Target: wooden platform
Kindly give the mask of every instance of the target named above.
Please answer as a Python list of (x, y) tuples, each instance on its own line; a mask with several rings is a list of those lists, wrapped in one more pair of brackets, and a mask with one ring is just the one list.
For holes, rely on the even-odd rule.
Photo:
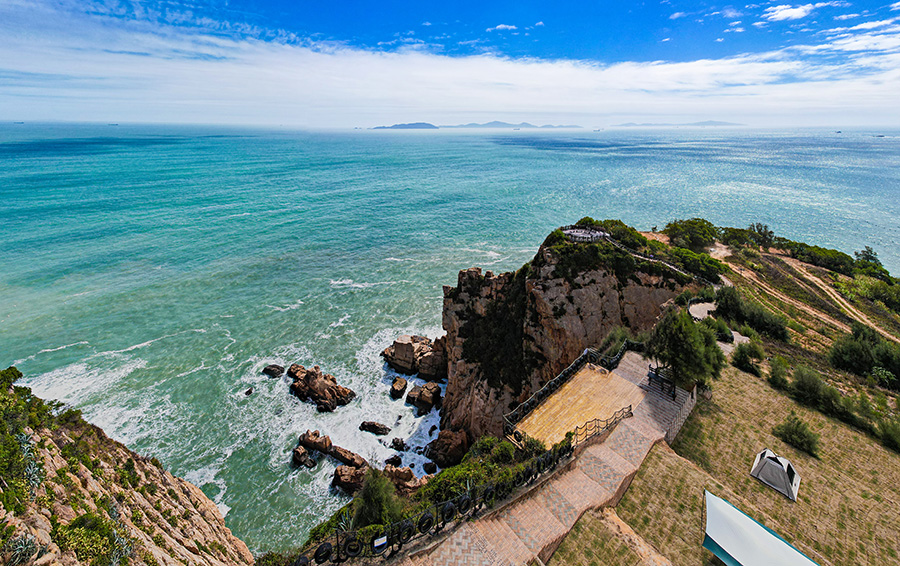
[(609, 418), (616, 411), (629, 405), (635, 410), (646, 395), (645, 391), (631, 382), (617, 375), (592, 364), (587, 364), (560, 389), (518, 424), (517, 428), (532, 437), (543, 441), (548, 447), (564, 439), (566, 433), (591, 420), (599, 418)]

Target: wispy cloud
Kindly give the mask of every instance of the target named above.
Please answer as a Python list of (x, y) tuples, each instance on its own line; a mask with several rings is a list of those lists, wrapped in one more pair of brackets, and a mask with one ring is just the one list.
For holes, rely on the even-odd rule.
[(892, 10), (900, 10), (900, 2), (896, 2), (892, 4), (890, 6), (891, 11)]
[(534, 27), (544, 27), (545, 25), (543, 21), (539, 21), (534, 24)]
[(809, 15), (817, 8), (830, 7), (846, 7), (851, 4), (841, 1), (831, 1), (829, 2), (821, 2), (814, 4), (806, 4), (794, 6), (788, 4), (768, 7), (764, 11), (763, 16), (770, 21), (775, 21), (796, 20), (804, 18)]
[(670, 20), (674, 20), (685, 17), (687, 13), (681, 12), (676, 12), (672, 14), (669, 17)]
[(495, 31), (514, 30), (518, 29), (516, 25), (499, 24), (499, 25), (492, 27), (487, 28), (485, 31), (490, 32)]
[[(875, 123), (900, 123), (896, 94), (900, 89), (900, 27), (894, 23), (843, 31), (838, 35), (794, 47), (735, 56), (684, 61), (628, 61), (612, 64), (573, 60), (518, 59), (492, 54), (453, 57), (441, 54), (412, 36), (400, 34), (390, 50), (366, 49), (277, 32), (184, 18), (176, 25), (161, 18), (114, 15), (114, 5), (103, 15), (58, 10), (58, 0), (5, 0), (0, 11), (0, 117), (11, 119), (246, 123), (251, 124), (287, 124), (304, 127), (349, 126), (407, 121), (411, 115), (451, 121), (475, 109), (499, 117), (523, 114), (575, 122), (601, 115), (642, 113), (647, 107), (669, 115), (726, 115), (740, 121), (758, 123), (828, 122), (852, 116)], [(110, 18), (123, 20), (110, 26)]]

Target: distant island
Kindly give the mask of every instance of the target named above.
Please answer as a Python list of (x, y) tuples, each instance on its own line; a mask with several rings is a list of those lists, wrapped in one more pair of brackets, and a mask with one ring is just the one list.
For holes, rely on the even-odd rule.
[(708, 120), (710, 121), (705, 121), (689, 123), (682, 123), (678, 124), (674, 123), (636, 123), (632, 122), (614, 125), (614, 127), (677, 127), (681, 126), (704, 127), (740, 126), (744, 126), (746, 124)]
[(380, 129), (438, 129), (438, 127), (432, 124), (423, 122), (417, 122), (411, 123), (396, 124), (389, 126), (379, 126), (372, 128), (377, 130)]
[(377, 130), (386, 129), (456, 129), (463, 128), (508, 129), (552, 129), (575, 128), (581, 128), (581, 126), (575, 125), (543, 125), (539, 126), (526, 122), (515, 124), (499, 121), (493, 121), (485, 123), (473, 123), (454, 125), (446, 125), (436, 126), (432, 124), (423, 122), (396, 124), (389, 126), (379, 126), (372, 128)]

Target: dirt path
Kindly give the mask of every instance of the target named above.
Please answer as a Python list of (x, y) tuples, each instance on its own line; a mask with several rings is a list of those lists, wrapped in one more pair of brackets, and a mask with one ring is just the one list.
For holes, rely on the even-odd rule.
[(837, 320), (832, 317), (817, 310), (802, 302), (790, 297), (761, 280), (756, 273), (749, 269), (741, 269), (738, 273), (749, 281), (759, 290), (785, 303), (790, 305), (820, 321), (836, 327), (845, 332), (850, 332), (850, 327), (846, 324)]
[(801, 273), (810, 281), (823, 291), (846, 312), (849, 316), (855, 320), (873, 328), (886, 338), (895, 342), (900, 343), (900, 339), (884, 330), (860, 311), (856, 308), (831, 286), (809, 271), (804, 263), (792, 258), (784, 257), (783, 260), (789, 265)]

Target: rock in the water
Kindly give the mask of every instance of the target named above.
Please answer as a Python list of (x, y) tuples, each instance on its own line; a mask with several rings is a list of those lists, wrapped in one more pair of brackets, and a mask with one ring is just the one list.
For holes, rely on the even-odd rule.
[(358, 430), (369, 432), (379, 436), (383, 436), (389, 434), (391, 430), (391, 428), (383, 424), (377, 422), (371, 421), (366, 421), (361, 423)]
[(385, 464), (393, 466), (398, 467), (402, 464), (402, 459), (399, 454), (395, 454), (385, 460)]
[(277, 378), (282, 376), (284, 372), (285, 367), (275, 364), (270, 364), (263, 369), (262, 373), (269, 376), (273, 378)]
[(318, 366), (308, 369), (298, 364), (292, 364), (288, 371), (288, 376), (294, 379), (290, 387), (291, 392), (304, 401), (309, 400), (316, 403), (318, 412), (331, 412), (338, 406), (346, 405), (356, 396), (355, 392), (345, 387), (338, 385), (334, 376), (329, 374), (324, 374)]
[(296, 467), (304, 466), (308, 468), (313, 468), (316, 466), (316, 462), (310, 457), (306, 448), (298, 445), (292, 452), (292, 464)]
[(398, 399), (402, 397), (407, 387), (407, 379), (400, 377), (396, 377), (393, 382), (391, 387), (390, 394), (393, 399)]
[(358, 468), (350, 466), (342, 465), (335, 468), (332, 485), (340, 488), (352, 494), (360, 490), (363, 485), (367, 468)]
[(382, 355), (390, 367), (401, 373), (408, 374), (418, 374), (424, 379), (444, 379), (447, 374), (447, 368), (445, 350), (445, 341), (442, 337), (433, 342), (425, 336), (417, 336), (403, 335), (396, 339), (394, 343), (383, 351)]
[(462, 460), (468, 449), (468, 439), (466, 433), (462, 431), (441, 430), (436, 439), (427, 445), (426, 452), (426, 456), (432, 460), (443, 469), (457, 464)]
[(391, 465), (386, 465), (383, 471), (384, 475), (392, 482), (400, 494), (408, 497), (412, 494), (420, 487), (426, 483), (416, 477), (411, 468), (407, 467), (402, 468)]
[(441, 393), (440, 386), (436, 383), (430, 382), (420, 386), (414, 386), (407, 395), (406, 402), (416, 406), (418, 416), (422, 416), (428, 413), (433, 407), (440, 407), (441, 403)]
[(395, 450), (402, 452), (406, 452), (409, 448), (404, 439), (396, 437), (391, 440), (391, 447)]
[(433, 462), (429, 461), (430, 462), (426, 462), (423, 466), (423, 470), (424, 470), (426, 474), (432, 474), (436, 473), (437, 469), (437, 465)]
[(315, 450), (325, 454), (330, 454), (333, 446), (331, 439), (327, 436), (320, 436), (320, 432), (318, 430), (312, 431), (307, 430), (306, 432), (300, 435), (298, 442), (299, 445), (309, 450)]
[(429, 432), (429, 436), (432, 436), (434, 433), (438, 428), (438, 426), (436, 425), (434, 425), (430, 427)]
[(333, 446), (329, 454), (347, 466), (358, 468), (363, 468), (368, 466), (366, 460), (359, 455), (341, 447), (337, 446)]
[(251, 387), (244, 392), (245, 396), (249, 396), (252, 395), (253, 391), (253, 388)]

